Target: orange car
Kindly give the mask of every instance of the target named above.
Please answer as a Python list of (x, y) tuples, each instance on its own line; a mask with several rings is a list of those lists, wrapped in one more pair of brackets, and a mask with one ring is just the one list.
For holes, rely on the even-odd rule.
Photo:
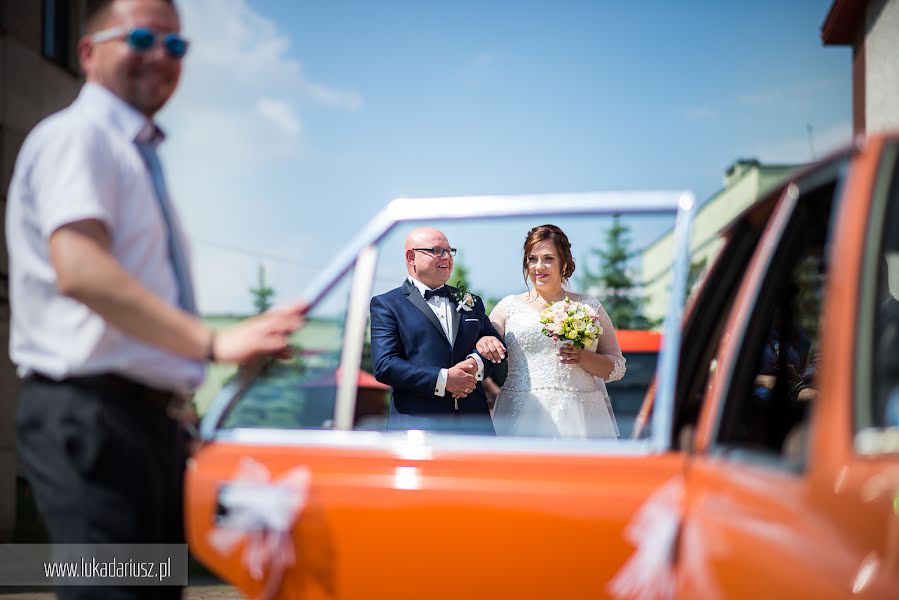
[(632, 437), (640, 408), (653, 380), (661, 347), (662, 333), (654, 331), (617, 329), (616, 336), (620, 347), (627, 362), (627, 376), (618, 381), (607, 383), (607, 388), (610, 396), (621, 437), (628, 438)]
[[(252, 597), (311, 598), (654, 598), (899, 598), (899, 155), (899, 135), (874, 136), (803, 171), (742, 213), (724, 233), (726, 243), (682, 320), (677, 309), (685, 284), (691, 198), (680, 195), (669, 310), (655, 383), (643, 406), (649, 418), (632, 441), (531, 440), (352, 431), (365, 419), (355, 412), (356, 377), (364, 344), (365, 310), (353, 310), (371, 296), (376, 243), (385, 231), (380, 222), (347, 255), (353, 265), (334, 408), (334, 432), (271, 426), (265, 411), (291, 388), (289, 368), (275, 364), (249, 374), (222, 397), (202, 424), (207, 442), (190, 464), (187, 483), (187, 524), (192, 551), (207, 565)], [(570, 214), (653, 204), (649, 197), (588, 196)], [(509, 209), (507, 203), (457, 200), (455, 208), (488, 217)], [(432, 218), (423, 207), (392, 204), (391, 220)], [(249, 427), (238, 415), (243, 405), (262, 422)], [(554, 198), (554, 209), (567, 210), (564, 199)], [(654, 206), (672, 207), (668, 196)]]

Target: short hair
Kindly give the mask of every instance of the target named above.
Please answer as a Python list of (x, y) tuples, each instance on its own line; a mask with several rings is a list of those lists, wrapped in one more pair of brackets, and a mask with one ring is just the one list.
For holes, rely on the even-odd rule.
[[(84, 26), (85, 33), (91, 33), (99, 29), (107, 18), (110, 12), (112, 5), (118, 0), (86, 0)], [(174, 0), (160, 0), (172, 6), (176, 10)]]
[(575, 262), (571, 252), (571, 245), (565, 233), (557, 226), (550, 224), (546, 224), (533, 228), (528, 232), (524, 243), (523, 266), (523, 274), (526, 282), (528, 278), (528, 258), (534, 247), (540, 243), (548, 240), (552, 242), (560, 256), (561, 262), (561, 278), (566, 281), (575, 272)]

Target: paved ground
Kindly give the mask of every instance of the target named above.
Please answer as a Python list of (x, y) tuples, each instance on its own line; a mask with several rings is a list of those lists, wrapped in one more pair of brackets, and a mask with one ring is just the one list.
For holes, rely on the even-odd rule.
[[(229, 586), (218, 584), (207, 584), (205, 585), (196, 585), (186, 588), (183, 598), (186, 600), (244, 600), (245, 597), (238, 592), (233, 588)], [(0, 600), (55, 600), (55, 595), (51, 593), (33, 592), (6, 594), (0, 593)]]

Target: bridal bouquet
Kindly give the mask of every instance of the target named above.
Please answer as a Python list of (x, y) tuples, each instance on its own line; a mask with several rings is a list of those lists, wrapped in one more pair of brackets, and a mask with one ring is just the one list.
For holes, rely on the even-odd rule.
[(589, 346), (603, 333), (603, 329), (598, 323), (600, 318), (594, 309), (587, 305), (573, 301), (566, 297), (565, 299), (548, 305), (540, 316), (541, 330), (543, 334), (551, 338), (556, 342), (560, 341), (572, 343), (575, 347), (582, 348)]

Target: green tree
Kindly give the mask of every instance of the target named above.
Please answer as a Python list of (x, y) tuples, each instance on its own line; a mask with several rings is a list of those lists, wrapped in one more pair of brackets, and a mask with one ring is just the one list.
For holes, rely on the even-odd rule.
[(583, 290), (597, 290), (615, 328), (620, 329), (650, 329), (658, 324), (643, 315), (643, 307), (646, 299), (639, 294), (640, 283), (631, 278), (628, 268), (637, 253), (631, 251), (630, 227), (622, 222), (619, 214), (615, 214), (606, 235), (606, 247), (591, 249), (591, 255), (596, 257), (599, 263), (598, 271), (592, 272), (588, 264), (581, 281)]
[(265, 273), (265, 269), (264, 265), (260, 263), (258, 267), (258, 286), (249, 290), (253, 298), (253, 303), (257, 313), (260, 314), (268, 310), (272, 305), (272, 298), (275, 293), (274, 289), (266, 284)]
[(488, 315), (499, 301), (497, 298), (487, 297), (478, 290), (473, 288), (471, 282), (468, 268), (464, 263), (459, 255), (454, 261), (454, 268), (449, 283), (453, 286), (470, 292), (480, 297), (484, 303), (486, 312)]

